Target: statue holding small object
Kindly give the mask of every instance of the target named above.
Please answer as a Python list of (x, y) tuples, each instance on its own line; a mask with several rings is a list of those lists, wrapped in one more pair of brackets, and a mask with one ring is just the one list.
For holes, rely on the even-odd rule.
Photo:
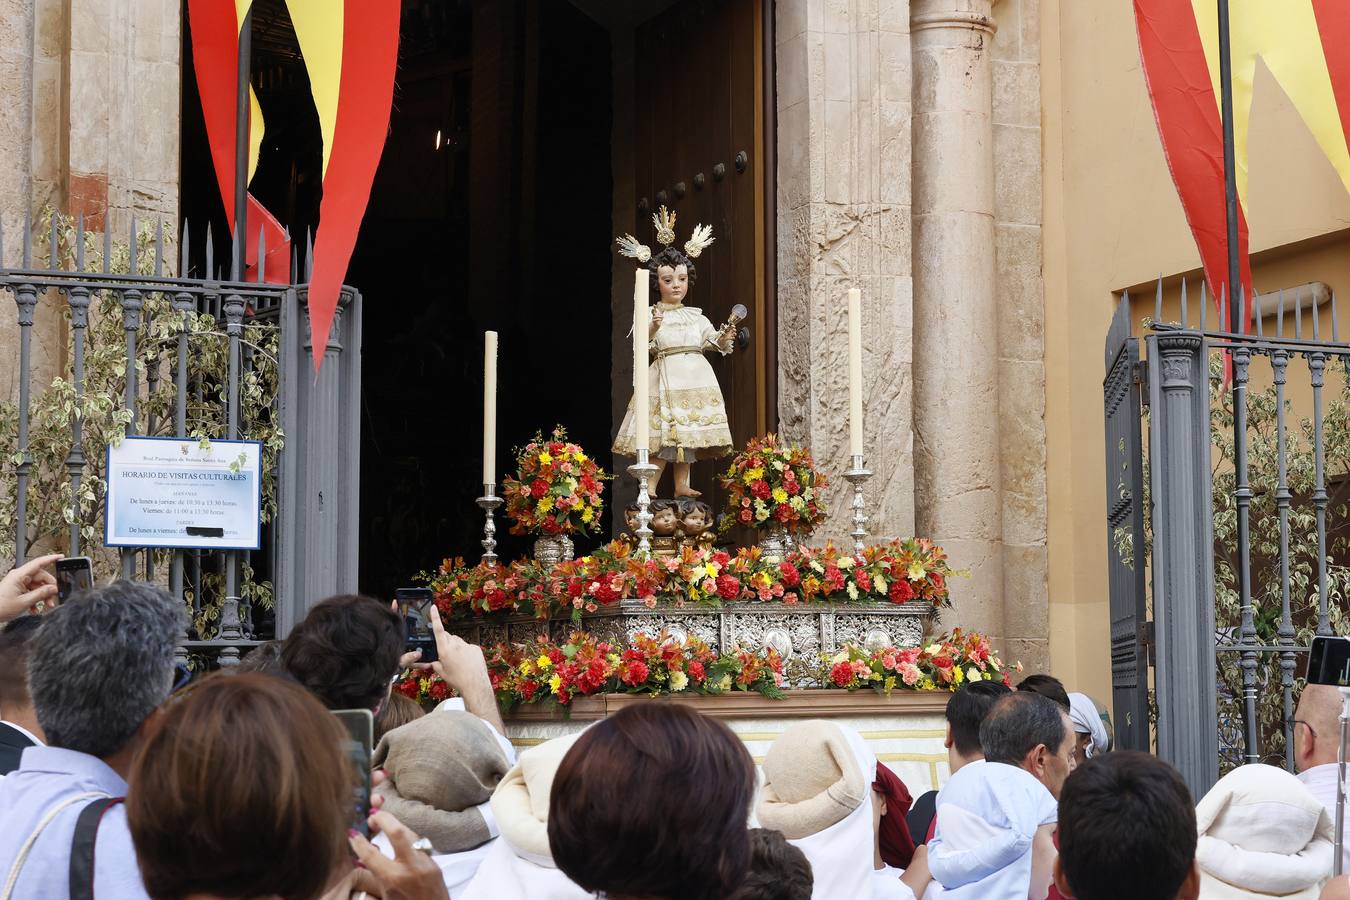
[[(653, 217), (657, 239), (663, 248), (655, 254), (629, 234), (617, 239), (620, 253), (646, 266), (660, 299), (651, 309), (650, 339), (651, 363), (647, 375), (650, 385), (651, 461), (657, 468), (651, 484), (654, 492), (668, 464), (674, 462), (674, 494), (677, 498), (701, 496), (690, 485), (690, 464), (693, 460), (723, 457), (734, 451), (724, 397), (705, 353), (716, 352), (725, 357), (735, 350), (736, 325), (744, 318), (744, 307), (738, 306), (729, 322), (718, 330), (698, 308), (684, 305), (697, 274), (694, 261), (713, 241), (710, 226), (698, 225), (681, 249), (674, 246), (676, 216), (663, 206)], [(632, 400), (612, 448), (616, 454), (636, 457), (634, 412)]]

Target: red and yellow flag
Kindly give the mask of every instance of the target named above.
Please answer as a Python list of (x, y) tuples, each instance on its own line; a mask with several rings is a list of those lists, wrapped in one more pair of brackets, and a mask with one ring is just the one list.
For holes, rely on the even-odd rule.
[[(1189, 224), (1199, 248), (1206, 279), (1216, 292), (1228, 292), (1223, 150), (1218, 55), (1217, 0), (1134, 0), (1142, 63), (1165, 154)], [(1244, 296), (1251, 297), (1251, 273), (1248, 259), (1247, 196), (1248, 172), (1247, 141), (1257, 60), (1262, 60), (1291, 101), (1344, 184), (1350, 191), (1350, 3), (1340, 0), (1230, 0), (1230, 29), (1235, 165), (1239, 204), (1239, 255)]]

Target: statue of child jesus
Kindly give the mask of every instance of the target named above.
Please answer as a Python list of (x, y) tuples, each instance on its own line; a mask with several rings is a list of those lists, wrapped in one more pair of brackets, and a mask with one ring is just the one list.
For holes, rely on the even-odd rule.
[[(659, 302), (651, 308), (649, 376), (651, 461), (658, 469), (651, 486), (654, 494), (668, 463), (674, 462), (674, 493), (676, 497), (697, 497), (701, 494), (690, 486), (690, 464), (693, 460), (726, 456), (733, 451), (724, 398), (706, 353), (715, 352), (725, 356), (734, 351), (734, 330), (715, 328), (699, 308), (683, 305), (696, 276), (693, 260), (712, 240), (710, 227), (697, 226), (683, 251), (673, 246), (675, 217), (663, 207), (653, 216), (659, 241), (666, 246), (655, 255), (629, 235), (618, 240), (621, 253), (643, 262), (659, 292)], [(636, 457), (634, 412), (632, 399), (613, 446), (615, 454)]]

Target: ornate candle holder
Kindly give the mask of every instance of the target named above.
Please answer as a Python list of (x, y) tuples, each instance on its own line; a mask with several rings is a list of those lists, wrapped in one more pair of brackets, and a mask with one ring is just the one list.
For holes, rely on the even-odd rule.
[(481, 544), (484, 550), (480, 561), (487, 563), (495, 563), (498, 557), (495, 551), (496, 544), (495, 531), (495, 510), (503, 503), (503, 499), (495, 494), (496, 487), (495, 483), (484, 483), (483, 495), (474, 501), (485, 513), (484, 536)]
[(851, 535), (854, 539), (855, 551), (861, 552), (868, 533), (866, 526), (868, 518), (866, 511), (864, 492), (864, 485), (873, 473), (865, 467), (865, 460), (863, 455), (852, 455), (850, 469), (844, 473), (844, 477), (853, 485), (854, 495), (851, 506), (853, 513), (853, 528)]
[(649, 480), (657, 471), (657, 467), (649, 462), (649, 449), (639, 448), (637, 452), (637, 462), (628, 467), (628, 473), (637, 479), (639, 491), (637, 499), (638, 511), (636, 517), (638, 526), (635, 533), (638, 539), (638, 552), (649, 557), (651, 550), (651, 539), (653, 535), (650, 524), (653, 517), (650, 511), (651, 498), (649, 491)]

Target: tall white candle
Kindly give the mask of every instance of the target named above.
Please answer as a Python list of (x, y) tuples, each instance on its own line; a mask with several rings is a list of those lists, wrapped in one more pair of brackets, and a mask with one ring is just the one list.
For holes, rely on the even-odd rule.
[(849, 363), (849, 406), (850, 414), (849, 427), (851, 456), (860, 456), (864, 455), (863, 422), (862, 346), (861, 341), (862, 328), (861, 299), (860, 291), (855, 288), (848, 291), (848, 341)]
[(649, 298), (649, 272), (644, 268), (638, 268), (635, 277), (633, 342), (634, 390), (634, 410), (636, 430), (635, 442), (637, 449), (650, 449), (649, 359), (650, 321)]
[(484, 485), (496, 483), (495, 457), (496, 451), (497, 374), (498, 332), (488, 330), (485, 334), (483, 423), (483, 481)]

